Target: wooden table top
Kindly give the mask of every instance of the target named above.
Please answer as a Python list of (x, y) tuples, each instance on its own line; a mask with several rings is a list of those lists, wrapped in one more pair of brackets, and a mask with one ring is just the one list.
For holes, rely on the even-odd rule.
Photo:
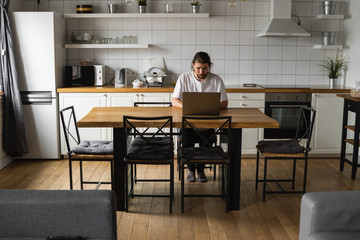
[[(143, 117), (168, 116), (173, 116), (173, 127), (177, 128), (181, 128), (182, 116), (182, 109), (173, 107), (94, 107), (87, 115), (78, 122), (78, 127), (106, 127), (119, 128), (123, 127), (123, 115)], [(279, 123), (275, 120), (267, 116), (257, 108), (229, 108), (221, 110), (221, 116), (232, 116), (232, 128), (279, 128)], [(142, 123), (140, 121), (138, 126), (155, 127), (156, 123), (150, 126), (149, 123)], [(201, 127), (208, 128), (216, 127), (210, 124), (202, 124)]]
[(353, 97), (349, 94), (337, 94), (336, 96), (346, 99), (351, 100), (355, 102), (360, 102), (360, 98), (358, 97)]

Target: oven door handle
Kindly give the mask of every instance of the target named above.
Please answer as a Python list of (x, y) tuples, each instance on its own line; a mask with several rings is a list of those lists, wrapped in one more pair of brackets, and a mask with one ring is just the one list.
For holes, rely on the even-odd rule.
[(270, 105), (270, 108), (278, 108), (282, 107), (289, 108), (294, 108), (305, 107), (309, 107), (306, 105)]

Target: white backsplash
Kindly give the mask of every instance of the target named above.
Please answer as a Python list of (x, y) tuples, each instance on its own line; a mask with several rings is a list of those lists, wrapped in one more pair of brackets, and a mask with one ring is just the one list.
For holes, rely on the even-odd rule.
[[(145, 69), (145, 62), (147, 58), (164, 57), (167, 69), (167, 81), (175, 82), (180, 73), (189, 70), (193, 55), (198, 51), (205, 51), (209, 53), (214, 64), (212, 71), (220, 75), (228, 86), (239, 86), (243, 83), (282, 84), (328, 84), (328, 78), (319, 65), (325, 56), (335, 55), (336, 51), (313, 49), (314, 44), (320, 44), (322, 31), (335, 31), (339, 33), (335, 44), (341, 44), (343, 40), (343, 20), (317, 20), (316, 16), (320, 10), (320, 0), (292, 0), (292, 13), (299, 16), (304, 29), (311, 33), (312, 37), (270, 37), (256, 38), (257, 33), (269, 19), (269, 0), (249, 0), (243, 1), (237, 0), (236, 8), (229, 8), (226, 0), (201, 0), (201, 12), (210, 12), (210, 18), (127, 18), (101, 19), (67, 19), (67, 41), (72, 33), (91, 33), (97, 38), (130, 35), (137, 36), (139, 43), (147, 43), (151, 46), (147, 49), (67, 49), (67, 64), (72, 65), (88, 59), (93, 61), (97, 64), (103, 64), (110, 67), (109, 76), (113, 76), (115, 67), (125, 67), (130, 69), (141, 76)], [(61, 13), (75, 13), (76, 4), (93, 4), (95, 13), (107, 12), (107, 3), (119, 3), (118, 12), (137, 12), (137, 2), (129, 6), (124, 1), (102, 0), (95, 1), (53, 0), (41, 0), (40, 11), (55, 11)], [(147, 12), (164, 12), (165, 8), (163, 4), (171, 1), (148, 0)], [(190, 0), (175, 0), (174, 12), (190, 13)], [(37, 10), (37, 1), (22, 0), (21, 9), (29, 11)], [(337, 13), (343, 13), (345, 2), (338, 0)]]

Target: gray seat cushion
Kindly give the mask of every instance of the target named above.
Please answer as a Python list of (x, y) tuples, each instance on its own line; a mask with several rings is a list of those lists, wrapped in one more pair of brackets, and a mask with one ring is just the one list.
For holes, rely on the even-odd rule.
[(305, 148), (300, 145), (298, 141), (294, 139), (295, 140), (287, 140), (267, 141), (260, 141), (258, 144), (259, 148), (264, 152), (275, 153), (303, 153)]
[(223, 160), (227, 159), (227, 156), (223, 149), (219, 146), (215, 146), (217, 147), (192, 147), (184, 148), (184, 152), (180, 151), (181, 157), (183, 162), (185, 163), (192, 160)]
[(109, 154), (113, 154), (113, 142), (111, 141), (94, 141), (82, 140), (78, 146), (74, 147), (73, 151), (77, 154), (91, 154), (96, 155)]

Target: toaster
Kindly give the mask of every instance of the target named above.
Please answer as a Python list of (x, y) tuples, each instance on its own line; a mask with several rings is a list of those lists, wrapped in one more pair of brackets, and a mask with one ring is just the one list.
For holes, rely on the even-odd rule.
[(95, 74), (94, 79), (94, 86), (102, 86), (107, 85), (109, 81), (107, 80), (106, 73), (106, 66), (102, 65), (94, 65), (94, 70)]

